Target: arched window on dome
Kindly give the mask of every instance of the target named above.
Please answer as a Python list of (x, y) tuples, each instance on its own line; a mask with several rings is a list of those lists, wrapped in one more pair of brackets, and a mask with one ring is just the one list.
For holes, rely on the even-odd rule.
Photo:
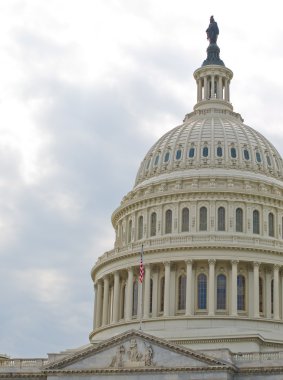
[(143, 237), (143, 216), (139, 216), (138, 221), (138, 240), (142, 239)]
[(133, 283), (133, 297), (132, 310), (132, 314), (133, 316), (137, 316), (138, 304), (138, 281), (136, 278)]
[(151, 214), (150, 221), (150, 236), (156, 236), (156, 228), (157, 220), (157, 216), (156, 212), (154, 212)]
[(283, 240), (283, 218), (282, 216), (281, 223), (281, 236)]
[(202, 152), (202, 156), (206, 158), (208, 157), (208, 152), (209, 154), (208, 148), (206, 145), (204, 148), (203, 146)]
[(165, 234), (173, 233), (172, 232), (172, 210), (168, 209), (165, 214)]
[(182, 211), (182, 232), (188, 232), (189, 230), (189, 209), (187, 208), (183, 208)]
[(263, 281), (262, 277), (259, 277), (259, 312), (262, 313), (263, 313)]
[(219, 274), (217, 277), (217, 310), (225, 310), (226, 308), (226, 276), (223, 274)]
[(128, 225), (128, 242), (129, 244), (132, 240), (132, 220), (129, 220)]
[(199, 213), (200, 217), (199, 224), (199, 230), (202, 231), (207, 231), (207, 208), (205, 207), (201, 207)]
[(185, 310), (186, 306), (186, 287), (187, 279), (185, 274), (181, 275), (180, 274), (178, 281), (178, 310)]
[(248, 150), (246, 149), (244, 149), (243, 154), (244, 154), (244, 158), (245, 160), (249, 160), (250, 159), (250, 155)]
[(245, 281), (245, 277), (242, 275), (238, 275), (237, 278), (237, 309), (241, 311), (245, 311), (245, 306), (246, 308), (245, 302), (246, 286)]
[(258, 210), (254, 210), (253, 213), (253, 233), (255, 234), (259, 234), (260, 232), (260, 225), (259, 212)]
[(262, 159), (261, 161), (261, 156), (259, 152), (257, 150), (256, 153), (256, 161), (259, 163), (261, 163)]
[(219, 158), (223, 156), (223, 150), (221, 146), (218, 146), (216, 151), (217, 155), (218, 158), (219, 156)]
[(219, 207), (218, 210), (218, 231), (225, 231), (225, 208), (223, 207)]
[(236, 232), (243, 232), (243, 210), (241, 208), (237, 208), (236, 211)]
[(159, 156), (158, 154), (155, 158), (154, 162), (154, 166), (157, 166), (159, 161)]
[(270, 237), (274, 237), (274, 215), (273, 213), (269, 213), (268, 218), (268, 227), (269, 235)]
[(175, 158), (177, 159), (175, 160), (180, 160), (182, 155), (182, 150), (180, 149), (179, 148), (176, 152)]
[(161, 277), (160, 282), (160, 312), (164, 312), (164, 300), (165, 284), (165, 277), (163, 277), (165, 276)]
[(230, 150), (231, 158), (237, 158), (237, 153), (236, 148), (232, 147)]
[(198, 295), (198, 309), (201, 310), (205, 310), (207, 307), (207, 277), (205, 274), (201, 273), (202, 274), (199, 274), (197, 279)]
[(150, 279), (150, 297), (149, 302), (150, 300), (149, 305), (149, 312), (152, 313), (152, 309), (153, 295), (153, 279)]
[(193, 147), (191, 147), (188, 152), (188, 156), (189, 158), (193, 158), (195, 155), (195, 148)]
[(271, 160), (269, 155), (266, 155), (267, 162), (268, 166), (271, 166)]
[(165, 156), (164, 157), (164, 162), (167, 163), (169, 161), (170, 157), (170, 152), (166, 152)]

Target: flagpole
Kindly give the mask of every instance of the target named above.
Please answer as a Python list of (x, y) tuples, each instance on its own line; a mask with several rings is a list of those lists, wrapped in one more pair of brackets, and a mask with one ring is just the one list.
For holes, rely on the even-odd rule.
[(143, 256), (143, 245), (142, 243), (141, 251), (140, 268), (140, 277), (139, 277), (141, 285), (140, 290), (140, 324), (139, 328), (140, 332), (142, 330), (142, 326), (143, 310), (143, 281), (144, 273)]

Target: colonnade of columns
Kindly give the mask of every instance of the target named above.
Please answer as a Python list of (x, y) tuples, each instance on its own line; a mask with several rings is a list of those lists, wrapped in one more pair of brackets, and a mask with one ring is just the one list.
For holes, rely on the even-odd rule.
[[(95, 284), (96, 295), (95, 300), (94, 329), (121, 321), (129, 321), (142, 317), (143, 319), (163, 317), (169, 317), (182, 314), (187, 316), (204, 315), (211, 317), (219, 315), (239, 316), (243, 315), (253, 318), (260, 317), (277, 320), (283, 319), (283, 281), (279, 265), (268, 265), (257, 262), (221, 261), (211, 259), (206, 261), (188, 260), (184, 262), (166, 262), (158, 264), (146, 264), (143, 284), (138, 282), (138, 267), (130, 267), (124, 270), (119, 270), (98, 280)], [(177, 309), (180, 292), (178, 279), (181, 273), (186, 276), (185, 287), (182, 291), (185, 307), (181, 310)], [(219, 274), (225, 275), (225, 287), (221, 293), (224, 300), (225, 308), (218, 309), (219, 286), (218, 279)], [(205, 284), (200, 287), (198, 278), (200, 274), (204, 274)], [(204, 301), (200, 304), (201, 290)], [(240, 289), (241, 284), (244, 280), (244, 287)], [(142, 294), (143, 299), (140, 303)]]
[(230, 81), (228, 78), (217, 75), (208, 75), (204, 77), (197, 79), (197, 102), (204, 100), (213, 98), (223, 100), (230, 102), (230, 96), (229, 89)]

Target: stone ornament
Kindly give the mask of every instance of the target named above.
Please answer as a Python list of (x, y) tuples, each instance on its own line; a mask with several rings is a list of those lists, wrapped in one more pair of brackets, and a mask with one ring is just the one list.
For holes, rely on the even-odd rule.
[(137, 367), (148, 367), (153, 366), (153, 353), (154, 355), (153, 349), (151, 345), (144, 342), (144, 350), (142, 351), (139, 350), (138, 345), (136, 339), (131, 339), (130, 342), (125, 343), (118, 346), (116, 353), (113, 357), (111, 361), (110, 366), (112, 368)]

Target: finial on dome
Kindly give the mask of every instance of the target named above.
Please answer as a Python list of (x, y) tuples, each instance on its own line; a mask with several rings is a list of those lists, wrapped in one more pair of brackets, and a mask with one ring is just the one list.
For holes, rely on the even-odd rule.
[(207, 35), (207, 39), (208, 39), (210, 43), (207, 49), (207, 59), (203, 62), (202, 66), (211, 65), (218, 65), (225, 66), (223, 61), (221, 60), (219, 56), (220, 50), (217, 44), (217, 40), (219, 33), (219, 29), (217, 23), (214, 19), (214, 16), (211, 16), (209, 25), (206, 31)]

